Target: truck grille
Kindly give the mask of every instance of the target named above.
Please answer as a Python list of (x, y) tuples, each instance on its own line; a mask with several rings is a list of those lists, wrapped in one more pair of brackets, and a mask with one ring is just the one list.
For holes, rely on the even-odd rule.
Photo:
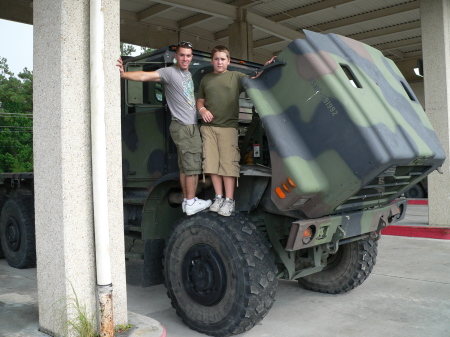
[(380, 174), (372, 180), (351, 197), (346, 200), (337, 210), (345, 210), (349, 208), (354, 209), (356, 205), (363, 205), (365, 208), (385, 204), (389, 202), (400, 195), (408, 186), (412, 186), (420, 180), (418, 177), (425, 176), (432, 167), (430, 166), (392, 166)]

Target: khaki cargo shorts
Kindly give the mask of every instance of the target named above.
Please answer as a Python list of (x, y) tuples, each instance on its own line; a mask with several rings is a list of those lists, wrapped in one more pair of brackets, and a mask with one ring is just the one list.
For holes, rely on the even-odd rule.
[(172, 139), (177, 147), (178, 155), (178, 164), (180, 172), (186, 175), (196, 175), (202, 173), (202, 142), (198, 124), (190, 125), (184, 125), (173, 119), (169, 128)]
[(227, 127), (201, 126), (201, 131), (203, 143), (203, 172), (205, 173), (214, 174), (231, 177), (239, 177), (240, 167), (239, 163), (240, 159), (240, 154), (238, 144), (238, 129)]

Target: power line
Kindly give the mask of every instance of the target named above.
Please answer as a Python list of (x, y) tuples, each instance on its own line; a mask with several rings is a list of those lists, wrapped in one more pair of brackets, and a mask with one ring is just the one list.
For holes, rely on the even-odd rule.
[(0, 115), (7, 115), (22, 116), (33, 116), (33, 114), (19, 113), (12, 113), (4, 112), (0, 112)]
[(10, 118), (11, 119), (16, 118), (29, 119), (33, 119), (33, 117), (23, 116), (5, 116), (0, 113), (0, 117)]
[(0, 148), (18, 148), (27, 147), (29, 146), (23, 145), (21, 146), (0, 146)]
[(0, 128), (6, 129), (10, 128), (19, 129), (33, 129), (33, 127), (31, 126), (17, 126), (12, 125), (8, 126), (0, 126)]
[(15, 130), (8, 131), (10, 130), (6, 131), (1, 131), (0, 129), (0, 134), (3, 133), (34, 133), (31, 131), (13, 131)]

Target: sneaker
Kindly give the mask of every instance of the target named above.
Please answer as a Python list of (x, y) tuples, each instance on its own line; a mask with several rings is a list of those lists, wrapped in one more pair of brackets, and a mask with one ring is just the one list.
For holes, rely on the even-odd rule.
[(216, 194), (214, 201), (214, 202), (209, 209), (210, 211), (214, 212), (218, 212), (221, 207), (222, 207), (224, 201), (224, 197), (223, 199), (222, 195), (218, 195)]
[(195, 200), (193, 204), (191, 205), (186, 204), (185, 210), (186, 208), (186, 214), (189, 216), (206, 209), (211, 205), (212, 201), (210, 200), (204, 200), (195, 198)]
[(186, 213), (186, 201), (183, 201), (181, 205), (182, 205), (182, 209), (183, 213)]
[(231, 199), (228, 198), (227, 197), (218, 211), (218, 214), (224, 216), (230, 216), (235, 209), (235, 201)]

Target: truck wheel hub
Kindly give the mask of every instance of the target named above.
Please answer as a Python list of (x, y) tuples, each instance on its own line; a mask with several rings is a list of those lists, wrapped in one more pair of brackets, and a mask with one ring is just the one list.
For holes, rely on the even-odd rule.
[(226, 288), (226, 274), (225, 267), (221, 258), (211, 246), (203, 244), (197, 244), (189, 249), (185, 256), (182, 265), (182, 270), (183, 284), (186, 291), (193, 300), (200, 304), (207, 306), (212, 306), (218, 303), (223, 298)]
[(20, 232), (19, 225), (14, 218), (10, 218), (7, 223), (5, 233), (6, 240), (9, 248), (13, 251), (17, 251), (19, 249), (20, 245)]

